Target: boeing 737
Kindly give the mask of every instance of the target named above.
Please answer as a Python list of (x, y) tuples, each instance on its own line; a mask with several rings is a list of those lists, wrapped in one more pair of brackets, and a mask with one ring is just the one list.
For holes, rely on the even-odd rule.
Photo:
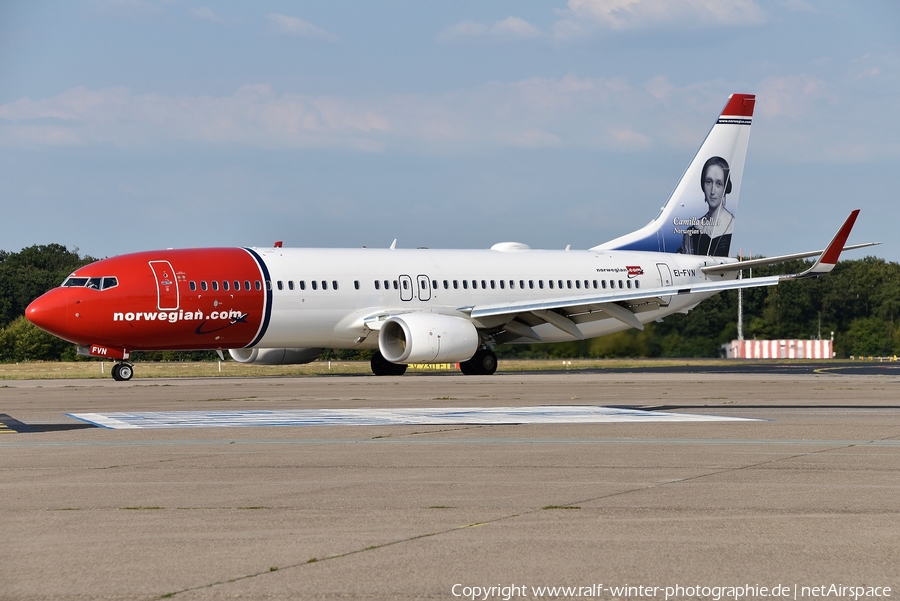
[[(533, 250), (524, 244), (504, 241), (486, 250), (379, 249), (231, 248), (146, 251), (107, 258), (77, 269), (60, 285), (29, 304), (26, 317), (37, 326), (78, 346), (79, 354), (117, 360), (111, 374), (117, 380), (130, 380), (134, 372), (130, 354), (142, 350), (225, 350), (238, 362), (267, 364), (307, 363), (316, 359), (323, 349), (374, 349), (371, 367), (375, 375), (402, 375), (410, 363), (459, 363), (463, 374), (492, 374), (498, 366), (493, 344), (573, 341), (635, 328), (675, 313), (685, 313), (709, 296), (725, 290), (774, 285), (782, 281), (818, 276), (831, 271), (844, 247), (859, 210), (853, 211), (824, 250), (740, 262), (729, 256), (755, 100), (755, 95), (733, 94), (659, 214), (643, 228), (587, 250)], [(737, 274), (747, 268), (818, 256), (812, 266), (800, 273), (741, 279)]]

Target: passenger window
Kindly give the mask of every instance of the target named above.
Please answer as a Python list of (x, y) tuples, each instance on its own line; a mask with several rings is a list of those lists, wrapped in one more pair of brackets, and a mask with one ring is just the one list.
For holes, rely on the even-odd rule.
[(499, 283), (501, 289), (505, 289), (505, 282), (504, 280), (500, 280)]
[(486, 281), (485, 280), (481, 280), (481, 288), (483, 289), (487, 289)]
[(454, 289), (458, 289), (458, 280), (453, 280), (453, 287)]
[(250, 291), (251, 289), (251, 285), (249, 280), (245, 280), (244, 283), (244, 288), (246, 291)]
[(514, 280), (510, 280), (509, 283), (510, 289), (515, 289), (515, 282)]
[(380, 290), (380, 281), (376, 280), (374, 282), (374, 286), (376, 290)]
[(389, 282), (388, 280), (384, 280), (384, 288), (385, 290), (389, 290), (390, 288)]
[(402, 281), (402, 286), (404, 290), (407, 290), (408, 288), (408, 282), (405, 280)]
[(288, 286), (289, 290), (294, 290), (294, 282), (291, 280), (288, 281)]
[(302, 280), (298, 282), (300, 290), (305, 290), (306, 288), (306, 284), (304, 280)]
[(276, 285), (277, 285), (277, 289), (280, 291), (283, 290), (283, 281), (279, 280)]
[(618, 281), (619, 285), (619, 289), (622, 289), (623, 287), (623, 281), (621, 280)]
[(639, 280), (635, 280), (635, 288), (639, 288), (640, 286), (640, 282)]
[(584, 288), (587, 289), (589, 288), (589, 282), (588, 280), (584, 280)]
[(463, 280), (462, 282), (463, 286), (464, 289), (468, 289), (468, 282), (467, 280)]
[(265, 283), (265, 287), (267, 291), (271, 291), (272, 289), (272, 287), (271, 280), (266, 280)]
[(533, 280), (529, 280), (529, 288), (532, 289), (534, 288), (534, 282)]
[(445, 289), (449, 289), (449, 284), (448, 280), (443, 280), (443, 288)]
[(571, 280), (567, 280), (566, 282), (568, 290), (572, 288), (572, 282)]
[(496, 287), (496, 285), (495, 280), (492, 280), (491, 279), (490, 284), (491, 289), (495, 289)]
[(563, 284), (562, 280), (558, 280), (558, 288), (561, 289), (563, 288)]
[(605, 280), (603, 280), (602, 282), (601, 280), (602, 289), (606, 289), (607, 288), (607, 284)]
[(478, 285), (477, 280), (472, 280), (472, 287), (473, 289), (477, 289)]
[(598, 282), (597, 280), (593, 280), (592, 285), (593, 283), (593, 288), (596, 289), (598, 288)]
[(234, 281), (233, 284), (233, 290), (238, 291), (240, 291), (241, 288), (240, 283), (239, 281)]
[(394, 290), (398, 290), (399, 286), (398, 287), (398, 282), (399, 281), (395, 280), (391, 283), (393, 284), (393, 288)]
[(627, 280), (627, 288), (630, 289), (631, 289), (631, 280)]
[(357, 280), (355, 280), (354, 283), (354, 288), (357, 290), (361, 289), (360, 288), (360, 282)]
[(228, 291), (229, 289), (229, 283), (226, 279), (224, 282), (223, 280), (223, 290)]
[(548, 285), (550, 289), (553, 289), (554, 287), (554, 281), (552, 280), (548, 280)]
[(335, 281), (332, 281), (332, 289), (334, 290), (338, 290), (338, 283), (335, 279)]
[(437, 289), (438, 287), (438, 282), (437, 280), (433, 280), (432, 283), (432, 287), (433, 289)]
[(542, 289), (544, 288), (544, 284), (543, 280), (539, 280), (538, 285), (539, 283), (539, 288)]
[(312, 290), (316, 290), (318, 289), (317, 282), (314, 280), (312, 280), (311, 283)]
[(581, 287), (581, 282), (578, 280), (575, 281), (576, 287), (578, 289), (582, 288)]
[(201, 281), (200, 286), (201, 284), (201, 289), (202, 291), (206, 291), (208, 289), (208, 285), (206, 281)]
[(322, 280), (324, 281), (321, 282), (322, 286), (322, 290), (326, 290), (328, 289), (327, 285), (327, 281)]
[(189, 286), (190, 290), (192, 291), (196, 291), (197, 286), (195, 281), (190, 281)]
[(525, 288), (525, 285), (524, 280), (520, 280), (519, 283), (520, 288), (523, 289)]
[(217, 291), (219, 288), (219, 286), (218, 281), (211, 281), (211, 286), (213, 291)]

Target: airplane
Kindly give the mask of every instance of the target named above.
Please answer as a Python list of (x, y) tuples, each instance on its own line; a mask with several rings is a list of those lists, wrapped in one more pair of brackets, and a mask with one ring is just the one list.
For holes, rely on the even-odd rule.
[[(486, 250), (397, 249), (396, 241), (388, 248), (333, 249), (268, 247), (175, 249), (140, 252), (100, 260), (75, 270), (62, 284), (31, 302), (25, 316), (36, 326), (77, 345), (78, 354), (115, 360), (112, 378), (127, 382), (135, 372), (128, 359), (133, 351), (210, 349), (244, 364), (299, 364), (314, 361), (324, 349), (374, 349), (370, 367), (376, 376), (403, 375), (409, 363), (458, 363), (464, 375), (492, 375), (498, 367), (493, 344), (574, 341), (634, 328), (676, 313), (686, 313), (708, 297), (724, 290), (775, 285), (782, 281), (820, 276), (832, 270), (842, 251), (875, 244), (844, 246), (860, 210), (853, 210), (826, 249), (740, 262), (729, 254), (756, 95), (733, 93), (666, 203), (645, 227), (586, 250), (534, 250), (522, 243), (502, 242)], [(740, 279), (741, 270), (816, 256), (815, 264), (800, 273)]]

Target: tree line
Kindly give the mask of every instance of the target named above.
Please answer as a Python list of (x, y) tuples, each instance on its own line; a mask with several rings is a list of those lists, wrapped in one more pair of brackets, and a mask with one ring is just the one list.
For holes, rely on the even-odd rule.
[[(829, 338), (834, 332), (834, 347), (837, 357), (861, 356), (892, 356), (900, 353), (900, 264), (873, 257), (840, 261), (830, 275), (815, 279), (784, 282), (776, 286), (748, 289), (743, 292), (744, 338), (789, 339)], [(726, 291), (706, 300), (687, 314), (677, 314), (647, 325), (643, 331), (631, 330), (584, 341), (550, 344), (500, 345), (495, 349), (500, 357), (543, 358), (604, 357), (719, 357), (723, 346), (737, 337), (737, 291)], [(0, 251), (0, 362), (76, 360), (75, 346), (37, 329), (23, 316), (27, 305), (44, 292), (58, 285), (76, 268), (96, 260), (58, 244), (33, 245), (18, 252)], [(136, 352), (136, 360), (199, 360), (216, 358), (214, 351), (180, 352)], [(753, 269), (753, 277), (803, 271), (809, 264), (805, 260), (782, 265)], [(350, 359), (368, 359), (372, 352), (336, 350), (323, 352), (323, 358)]]

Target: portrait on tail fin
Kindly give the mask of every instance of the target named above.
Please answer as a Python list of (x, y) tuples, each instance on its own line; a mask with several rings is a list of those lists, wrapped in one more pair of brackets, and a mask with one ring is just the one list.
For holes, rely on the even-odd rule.
[(735, 217), (726, 207), (726, 196), (732, 189), (729, 164), (723, 157), (715, 156), (708, 159), (701, 170), (700, 185), (707, 208), (706, 214), (700, 217), (685, 219), (675, 219), (675, 232), (683, 234), (682, 244), (677, 252), (685, 254), (717, 256), (728, 256)]

